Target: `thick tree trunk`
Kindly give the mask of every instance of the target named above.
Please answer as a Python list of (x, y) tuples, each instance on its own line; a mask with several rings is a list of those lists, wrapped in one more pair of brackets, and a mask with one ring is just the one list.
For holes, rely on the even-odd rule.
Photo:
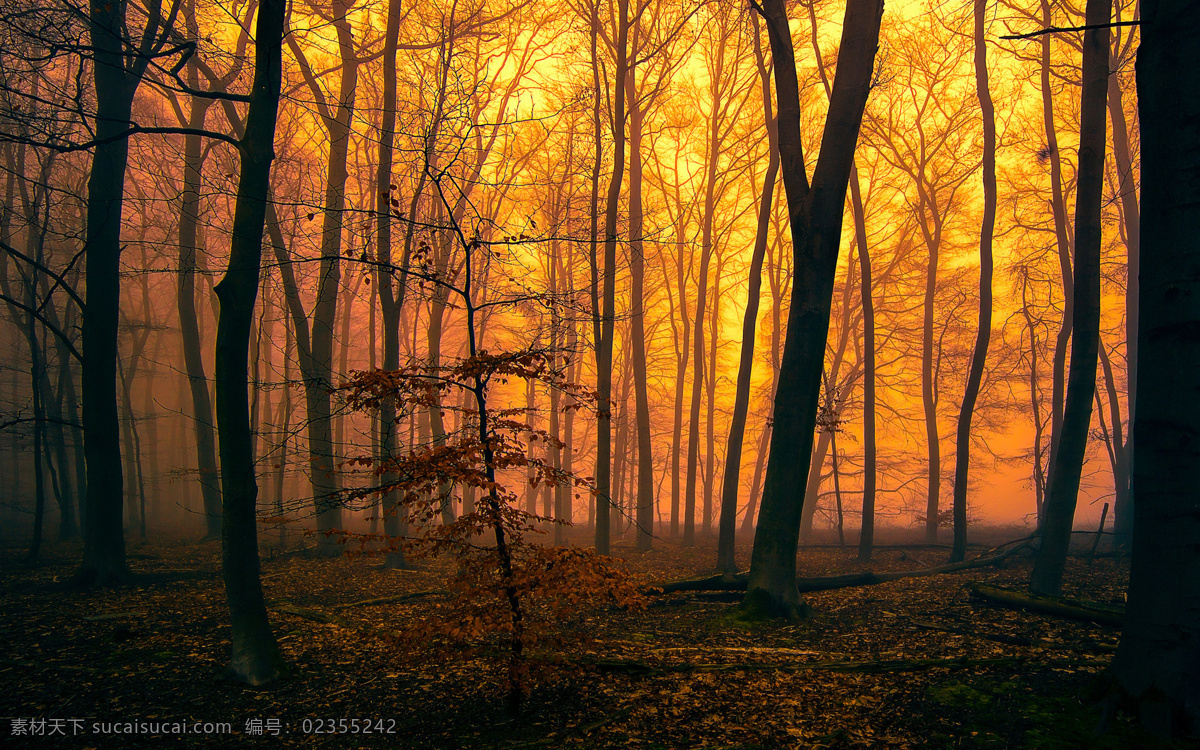
[(232, 628), (232, 655), (230, 670), (235, 678), (256, 686), (274, 681), (281, 672), (281, 658), (270, 626), (261, 588), (257, 535), (256, 502), (258, 493), (253, 452), (253, 438), (248, 399), (248, 356), (255, 303), (259, 285), (263, 231), (269, 194), (270, 172), (282, 73), (281, 51), (286, 3), (281, 0), (261, 0), (256, 31), (255, 72), (245, 130), (240, 146), (241, 170), (235, 207), (228, 269), (215, 289), (220, 305), (216, 342), (215, 378), (223, 505), (222, 565)]
[(94, 58), (94, 79), (97, 109), (95, 127), (96, 146), (88, 182), (86, 245), (86, 307), (83, 322), (82, 418), (87, 466), (88, 498), (83, 557), (75, 578), (79, 583), (105, 586), (123, 583), (128, 578), (122, 512), (123, 478), (120, 451), (120, 426), (116, 383), (120, 289), (120, 242), (124, 181), (128, 159), (128, 138), (121, 136), (130, 121), (134, 93), (141, 77), (126, 69), (125, 4), (90, 0), (90, 35)]
[(774, 407), (771, 445), (759, 522), (756, 533), (744, 610), (750, 615), (797, 616), (802, 606), (796, 584), (796, 554), (802, 506), (794, 489), (804, 485), (806, 463), (811, 453), (840, 238), (845, 196), (859, 130), (871, 82), (883, 8), (881, 0), (850, 0), (847, 5), (837, 72), (811, 190), (807, 179), (800, 139), (800, 107), (795, 62), (784, 0), (769, 0), (763, 4), (773, 53), (779, 113), (779, 147), (793, 240), (792, 292), (788, 326)]
[(974, 0), (974, 61), (977, 95), (981, 106), (984, 139), (983, 148), (983, 171), (984, 207), (979, 243), (980, 267), (978, 329), (966, 387), (960, 409), (956, 439), (956, 461), (953, 492), (953, 518), (954, 540), (949, 562), (959, 562), (965, 558), (967, 539), (967, 497), (971, 440), (971, 423), (986, 363), (991, 334), (993, 265), (992, 249), (997, 203), (996, 162), (996, 134), (994, 111), (989, 85), (985, 38), (986, 0)]
[(762, 279), (762, 267), (767, 248), (773, 197), (779, 169), (778, 136), (771, 103), (770, 76), (765, 64), (759, 33), (758, 15), (754, 15), (754, 47), (764, 106), (764, 122), (768, 137), (768, 162), (761, 189), (755, 242), (749, 273), (747, 306), (744, 314), (741, 347), (734, 404), (726, 452), (719, 523), (717, 569), (731, 575), (738, 572), (735, 557), (736, 514), (740, 483), (739, 479), (744, 433), (748, 410)]
[(1195, 553), (1200, 541), (1200, 395), (1193, 374), (1200, 371), (1200, 235), (1195, 231), (1200, 221), (1200, 99), (1186, 93), (1200, 90), (1200, 5), (1186, 0), (1154, 0), (1142, 4), (1142, 43), (1138, 53), (1137, 73), (1141, 136), (1143, 235), (1138, 324), (1139, 371), (1134, 436), (1134, 484), (1137, 494), (1127, 615), (1113, 669), (1122, 698), (1133, 703), (1143, 724), (1155, 733), (1194, 737), (1200, 734), (1200, 557)]
[[(1088, 437), (1096, 382), (1100, 318), (1101, 209), (1103, 197), (1109, 50), (1109, 29), (1105, 27), (1085, 31), (1084, 39), (1080, 137), (1076, 201), (1074, 284), (1074, 303), (1070, 370), (1061, 433), (1051, 457), (1050, 479), (1041, 527), (1042, 541), (1031, 578), (1031, 589), (1035, 594), (1057, 596), (1061, 591), (1061, 579), (1067, 553)], [(1112, 0), (1088, 0), (1085, 19), (1087, 26), (1107, 24), (1111, 16)]]

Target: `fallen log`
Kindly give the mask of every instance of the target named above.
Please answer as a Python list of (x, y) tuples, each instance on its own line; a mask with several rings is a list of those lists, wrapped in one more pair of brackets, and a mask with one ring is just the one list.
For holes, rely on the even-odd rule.
[(973, 582), (970, 587), (971, 596), (1012, 609), (1025, 610), (1075, 620), (1087, 621), (1114, 627), (1122, 627), (1124, 614), (1122, 609), (1071, 599), (1040, 596), (1028, 593)]
[[(831, 576), (796, 579), (799, 593), (872, 585), (908, 578), (937, 575), (996, 565), (1020, 551), (1029, 547), (1029, 540), (1023, 540), (1018, 544), (990, 557), (981, 557), (973, 560), (920, 569), (877, 573), (870, 571)], [(703, 579), (679, 581), (645, 588), (645, 593), (650, 594), (660, 593), (664, 594), (693, 591), (746, 591), (749, 576), (740, 575), (718, 575)]]

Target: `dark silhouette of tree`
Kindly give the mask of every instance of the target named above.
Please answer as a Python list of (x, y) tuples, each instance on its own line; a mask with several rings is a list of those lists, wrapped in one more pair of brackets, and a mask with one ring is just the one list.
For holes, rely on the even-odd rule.
[(284, 19), (287, 3), (283, 0), (261, 0), (255, 36), (255, 72), (243, 134), (239, 145), (241, 168), (233, 222), (229, 262), (225, 275), (215, 288), (221, 306), (216, 339), (215, 381), (217, 426), (220, 446), (222, 505), (222, 566), (232, 626), (232, 655), (230, 670), (236, 678), (257, 686), (277, 679), (281, 668), (278, 648), (270, 628), (259, 575), (256, 502), (258, 495), (248, 388), (250, 337), (259, 285), (264, 227), (270, 192), (271, 164), (275, 156), (274, 139), (281, 84)]
[(810, 186), (800, 141), (800, 110), (795, 61), (784, 0), (769, 0), (759, 8), (766, 21), (771, 42), (779, 112), (779, 148), (793, 241), (792, 295), (785, 343), (774, 407), (770, 451), (743, 612), (753, 615), (797, 617), (802, 604), (796, 585), (796, 553), (803, 502), (797, 503), (796, 488), (804, 486), (805, 472), (813, 441), (846, 192), (857, 138), (871, 82), (883, 8), (880, 0), (851, 0), (847, 5), (838, 66), (818, 159)]
[(1042, 540), (1031, 579), (1031, 591), (1042, 595), (1060, 594), (1062, 573), (1069, 545), (1095, 394), (1100, 322), (1100, 291), (1101, 219), (1106, 141), (1106, 105), (1108, 86), (1110, 41), (1107, 24), (1111, 17), (1112, 0), (1088, 0), (1084, 24), (1102, 26), (1084, 31), (1083, 80), (1081, 99), (1081, 124), (1076, 199), (1075, 244), (1071, 361), (1061, 435), (1052, 451), (1048, 487), (1040, 533)]
[[(1138, 384), (1133, 446), (1137, 511), (1133, 523), (1133, 547), (1127, 613), (1113, 669), (1117, 690), (1114, 699), (1131, 704), (1143, 724), (1159, 735), (1195, 736), (1200, 733), (1200, 560), (1200, 495), (1196, 490), (1200, 465), (1200, 395), (1195, 382), (1200, 368), (1200, 234), (1200, 180), (1195, 166), (1200, 160), (1200, 99), (1185, 93), (1200, 90), (1200, 5), (1186, 0), (1153, 0), (1142, 4), (1142, 40), (1137, 62), (1137, 86), (1141, 127), (1142, 215), (1140, 295), (1138, 309)], [(1108, 20), (1097, 12), (1088, 22)]]
[(984, 139), (983, 158), (984, 212), (980, 229), (979, 252), (980, 261), (979, 308), (976, 340), (967, 383), (961, 404), (957, 428), (954, 484), (953, 489), (953, 518), (954, 540), (949, 562), (959, 562), (965, 559), (967, 539), (967, 497), (971, 442), (971, 423), (986, 364), (991, 333), (993, 285), (993, 258), (992, 245), (995, 225), (997, 202), (995, 113), (989, 85), (985, 37), (987, 0), (974, 0), (974, 62), (977, 94), (981, 108)]

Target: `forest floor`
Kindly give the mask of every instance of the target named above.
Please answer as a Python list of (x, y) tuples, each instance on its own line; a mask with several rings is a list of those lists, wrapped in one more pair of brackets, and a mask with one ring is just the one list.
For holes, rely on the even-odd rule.
[[(264, 586), (289, 675), (275, 686), (259, 690), (223, 679), (230, 638), (216, 543), (130, 544), (130, 564), (139, 577), (135, 584), (115, 590), (79, 591), (66, 586), (80, 551), (76, 545), (51, 544), (38, 566), (23, 564), (17, 548), (0, 549), (0, 717), (0, 744), (11, 747), (249, 747), (560, 748), (1166, 748), (1120, 717), (1106, 736), (1093, 735), (1100, 713), (1080, 700), (1112, 658), (1120, 633), (1114, 628), (998, 608), (971, 599), (966, 587), (972, 580), (1021, 589), (1029, 577), (1030, 559), (1018, 554), (996, 567), (805, 595), (813, 616), (802, 623), (739, 624), (731, 615), (738, 597), (727, 594), (660, 595), (645, 609), (592, 611), (562, 625), (562, 642), (532, 648), (523, 712), (514, 720), (505, 713), (503, 652), (435, 643), (402, 635), (414, 623), (438, 615), (438, 595), (372, 604), (362, 601), (440, 589), (451, 570), (434, 565), (418, 571), (382, 570), (378, 558), (322, 560), (264, 550)], [(688, 549), (662, 542), (648, 554), (617, 546), (631, 571), (650, 583), (709, 575), (716, 555), (712, 543)], [(1122, 604), (1128, 569), (1124, 560), (1071, 558), (1064, 593), (1102, 603)], [(823, 547), (801, 550), (801, 576), (863, 571), (852, 548)], [(872, 571), (930, 567), (945, 562), (946, 548), (878, 550)], [(188, 734), (172, 737), (107, 733), (111, 723), (186, 722)], [(195, 722), (226, 723), (221, 734), (194, 734)], [(40, 736), (16, 734), (39, 727)]]

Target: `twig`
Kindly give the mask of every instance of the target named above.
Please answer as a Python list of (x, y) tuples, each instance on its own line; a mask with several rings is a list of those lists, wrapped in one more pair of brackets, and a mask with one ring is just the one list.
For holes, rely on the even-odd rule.
[(1136, 26), (1140, 25), (1140, 20), (1132, 20), (1100, 24), (1086, 25), (1074, 27), (1050, 27), (1033, 32), (1022, 34), (1000, 36), (1000, 39), (1007, 40), (1016, 40), (1032, 38), (1048, 34), (1057, 33), (1075, 32), (1126, 26)]

